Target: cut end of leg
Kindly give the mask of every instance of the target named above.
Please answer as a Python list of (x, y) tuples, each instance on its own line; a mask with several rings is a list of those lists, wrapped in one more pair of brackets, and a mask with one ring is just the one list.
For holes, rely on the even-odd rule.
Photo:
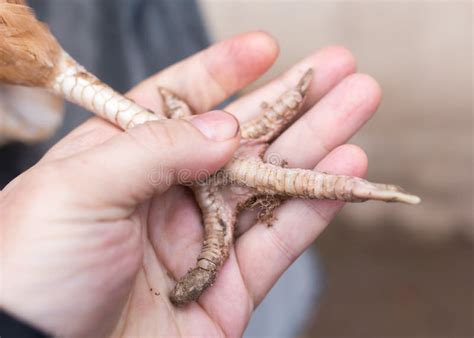
[(216, 270), (206, 270), (198, 267), (189, 271), (184, 277), (179, 280), (170, 295), (170, 300), (174, 305), (179, 306), (183, 306), (190, 302), (197, 300), (200, 296), (207, 288), (213, 284), (216, 278)]

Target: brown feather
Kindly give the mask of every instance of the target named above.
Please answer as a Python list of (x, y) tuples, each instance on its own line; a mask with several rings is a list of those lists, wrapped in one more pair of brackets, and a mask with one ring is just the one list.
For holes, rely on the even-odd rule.
[(37, 20), (32, 9), (24, 4), (24, 1), (18, 0), (0, 0), (0, 81), (12, 84), (31, 86), (46, 86), (55, 74), (55, 67), (62, 50), (58, 43), (46, 25)]
[(24, 0), (0, 0), (0, 4), (3, 3), (19, 4), (23, 5), (27, 5), (26, 1)]

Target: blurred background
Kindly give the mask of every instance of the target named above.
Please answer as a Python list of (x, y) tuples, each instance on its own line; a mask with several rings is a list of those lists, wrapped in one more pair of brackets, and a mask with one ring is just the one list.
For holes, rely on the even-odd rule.
[(326, 271), (326, 284), (321, 303), (314, 311), (314, 320), (302, 331), (302, 336), (410, 336), (469, 337), (474, 336), (473, 289), (474, 282), (473, 133), (473, 3), (469, 1), (332, 1), (296, 0), (276, 1), (254, 0), (199, 0), (203, 15), (213, 40), (220, 40), (241, 32), (256, 29), (268, 31), (279, 40), (281, 51), (279, 61), (258, 85), (279, 73), (304, 56), (326, 45), (340, 44), (350, 49), (358, 59), (358, 71), (370, 74), (378, 80), (383, 90), (383, 101), (376, 115), (351, 142), (360, 145), (369, 155), (369, 177), (371, 181), (395, 182), (422, 197), (423, 203), (416, 207), (394, 204), (369, 203), (348, 205), (336, 220), (315, 243)]

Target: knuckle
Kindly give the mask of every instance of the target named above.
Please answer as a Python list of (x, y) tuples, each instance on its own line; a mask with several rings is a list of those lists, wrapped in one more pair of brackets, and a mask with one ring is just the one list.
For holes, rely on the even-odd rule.
[(271, 242), (280, 254), (288, 260), (288, 262), (292, 262), (299, 256), (294, 251), (291, 244), (287, 242), (285, 238), (281, 236), (281, 235), (275, 227), (269, 227), (267, 233), (269, 238)]

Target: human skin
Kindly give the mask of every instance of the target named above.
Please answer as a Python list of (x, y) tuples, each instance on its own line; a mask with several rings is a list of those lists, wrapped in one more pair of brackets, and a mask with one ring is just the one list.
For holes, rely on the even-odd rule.
[[(123, 132), (103, 120), (93, 118), (64, 138), (35, 166), (10, 183), (0, 194), (1, 264), (1, 307), (45, 331), (64, 336), (157, 336), (162, 335), (241, 336), (253, 311), (283, 272), (316, 238), (344, 204), (336, 201), (292, 200), (284, 203), (277, 211), (272, 227), (254, 222), (252, 213), (243, 214), (238, 224), (239, 236), (215, 284), (196, 302), (182, 308), (172, 307), (167, 296), (177, 279), (193, 265), (201, 247), (202, 229), (199, 211), (190, 193), (182, 186), (170, 186), (167, 180), (157, 182), (152, 179), (157, 168), (165, 168), (165, 174), (187, 169), (192, 177), (201, 170), (214, 171), (229, 160), (239, 143), (236, 125), (231, 116), (215, 112), (194, 123), (221, 140), (216, 142), (208, 139), (187, 121), (165, 121), (151, 122)], [(372, 78), (363, 74), (355, 74), (355, 60), (348, 51), (340, 47), (327, 47), (304, 59), (279, 78), (230, 104), (226, 109), (243, 122), (258, 114), (261, 101), (275, 98), (299, 76), (297, 69), (314, 69), (316, 85), (311, 87), (303, 109), (306, 113), (274, 142), (267, 152), (278, 153), (291, 167), (310, 168), (338, 174), (364, 176), (368, 159), (358, 147), (344, 144), (374, 113), (380, 101), (380, 88)], [(244, 34), (218, 44), (161, 72), (132, 89), (128, 96), (154, 112), (162, 110), (157, 86), (169, 89), (186, 99), (197, 113), (203, 113), (262, 75), (277, 58), (278, 48), (274, 40), (265, 33), (256, 32)], [(203, 121), (213, 122), (215, 129), (208, 126)]]

